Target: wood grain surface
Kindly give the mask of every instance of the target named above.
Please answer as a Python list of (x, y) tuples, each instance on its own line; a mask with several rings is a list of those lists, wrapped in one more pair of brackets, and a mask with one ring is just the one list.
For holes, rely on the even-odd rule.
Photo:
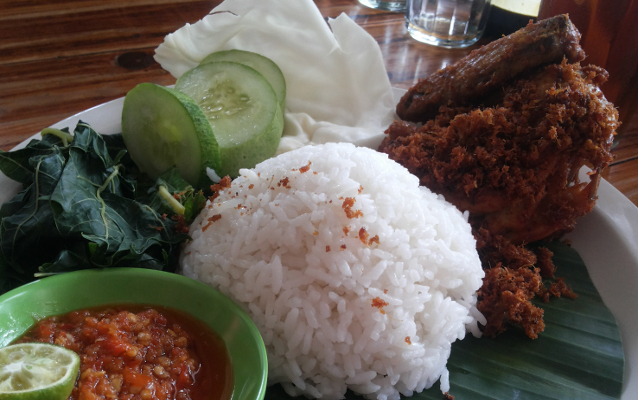
[[(164, 85), (173, 84), (176, 80), (153, 60), (154, 49), (162, 42), (165, 36), (187, 23), (195, 23), (210, 11), (221, 1), (201, 0), (61, 0), (53, 2), (46, 0), (3, 0), (0, 4), (0, 149), (7, 151), (42, 129), (72, 115), (110, 100), (121, 97), (140, 82), (151, 82)], [(335, 18), (343, 12), (370, 33), (379, 44), (393, 86), (407, 89), (425, 76), (459, 59), (491, 38), (485, 38), (470, 48), (454, 50), (439, 48), (420, 43), (410, 38), (406, 32), (403, 14), (371, 9), (360, 5), (356, 0), (316, 0), (316, 4), (325, 18)], [(638, 206), (638, 113), (634, 113), (629, 121), (625, 121), (623, 134), (614, 150), (615, 160), (603, 176)]]

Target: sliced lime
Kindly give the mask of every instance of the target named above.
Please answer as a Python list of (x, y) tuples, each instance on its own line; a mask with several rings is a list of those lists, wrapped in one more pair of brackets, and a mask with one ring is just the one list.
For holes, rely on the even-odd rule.
[(63, 347), (44, 343), (22, 343), (8, 346), (0, 349), (0, 399), (5, 400), (59, 400), (67, 399), (73, 388), (79, 371), (80, 357), (74, 352)]

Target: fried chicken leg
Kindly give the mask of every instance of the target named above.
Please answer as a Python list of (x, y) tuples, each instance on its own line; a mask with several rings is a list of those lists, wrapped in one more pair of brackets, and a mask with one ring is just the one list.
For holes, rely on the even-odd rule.
[[(548, 250), (529, 251), (524, 245), (546, 238), (558, 237), (574, 227), (576, 219), (591, 211), (594, 206), (601, 171), (612, 161), (611, 146), (619, 123), (617, 110), (605, 98), (599, 88), (609, 75), (602, 68), (591, 66), (581, 67), (578, 62), (584, 55), (578, 43), (580, 35), (564, 15), (534, 24), (471, 53), (468, 57), (420, 82), (405, 95), (397, 107), (397, 114), (408, 120), (394, 122), (388, 129), (379, 150), (403, 165), (420, 179), (421, 184), (440, 194), (463, 211), (469, 211), (469, 217), (486, 274), (479, 296), (478, 307), (488, 321), (482, 332), (495, 336), (511, 324), (519, 325), (533, 339), (544, 329), (542, 310), (529, 301), (536, 295), (547, 301), (550, 296), (576, 296), (562, 280), (553, 276), (554, 270)], [(579, 172), (585, 166), (591, 169), (587, 179), (580, 181)], [(549, 288), (545, 287), (545, 279), (556, 279)]]
[(565, 56), (569, 62), (577, 62), (584, 59), (584, 53), (579, 44), (580, 35), (566, 15), (560, 15), (528, 26), (506, 37), (488, 44), (474, 51), (467, 57), (421, 80), (404, 95), (397, 106), (397, 114), (402, 120), (425, 122), (433, 118), (438, 113), (439, 107), (453, 104), (458, 106), (473, 105), (475, 101), (489, 95), (493, 90), (498, 90), (522, 73), (543, 65), (561, 62)]

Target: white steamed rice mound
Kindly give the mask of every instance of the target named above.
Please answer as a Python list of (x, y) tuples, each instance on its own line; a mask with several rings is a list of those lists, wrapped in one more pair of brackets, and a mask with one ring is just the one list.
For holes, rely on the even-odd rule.
[(430, 387), (441, 377), (441, 391), (449, 391), (447, 363), (453, 341), (463, 338), (467, 329), (478, 335), (477, 319), (482, 322), (482, 317), (475, 307), (476, 293), (484, 275), (467, 218), (452, 205), (419, 184), (418, 179), (382, 153), (343, 143), (304, 147), (265, 161), (251, 170), (244, 170), (220, 196), (208, 204), (191, 227), (192, 240), (182, 252), (181, 265), (184, 275), (204, 282), (228, 295), (246, 310), (258, 327), (266, 345), (269, 365), (269, 384), (280, 382), (289, 394), (331, 399), (343, 398), (347, 388), (370, 399), (398, 399), (400, 393), (408, 396)]

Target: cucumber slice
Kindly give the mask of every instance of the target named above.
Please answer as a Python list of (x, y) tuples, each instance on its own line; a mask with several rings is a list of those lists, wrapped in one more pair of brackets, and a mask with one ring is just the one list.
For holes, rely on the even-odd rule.
[(206, 117), (196, 103), (185, 94), (173, 89), (149, 83), (141, 83), (126, 94), (122, 114), (122, 135), (131, 157), (141, 170), (154, 178), (171, 168), (176, 166), (183, 178), (196, 188), (207, 184), (206, 167), (219, 170), (221, 160), (218, 144)]
[(252, 168), (258, 163), (274, 155), (283, 132), (283, 114), (274, 91), (266, 79), (253, 68), (234, 62), (221, 61), (203, 64), (187, 72), (177, 80), (175, 88), (191, 97), (199, 106), (208, 119), (219, 147), (221, 166), (214, 171), (221, 177), (228, 175), (236, 177), (240, 168)]
[(254, 69), (266, 78), (272, 87), (276, 94), (283, 113), (285, 111), (286, 89), (286, 84), (284, 76), (278, 65), (268, 58), (259, 54), (252, 52), (240, 50), (227, 50), (215, 52), (207, 56), (199, 65), (219, 61), (227, 61), (236, 62), (245, 65)]

